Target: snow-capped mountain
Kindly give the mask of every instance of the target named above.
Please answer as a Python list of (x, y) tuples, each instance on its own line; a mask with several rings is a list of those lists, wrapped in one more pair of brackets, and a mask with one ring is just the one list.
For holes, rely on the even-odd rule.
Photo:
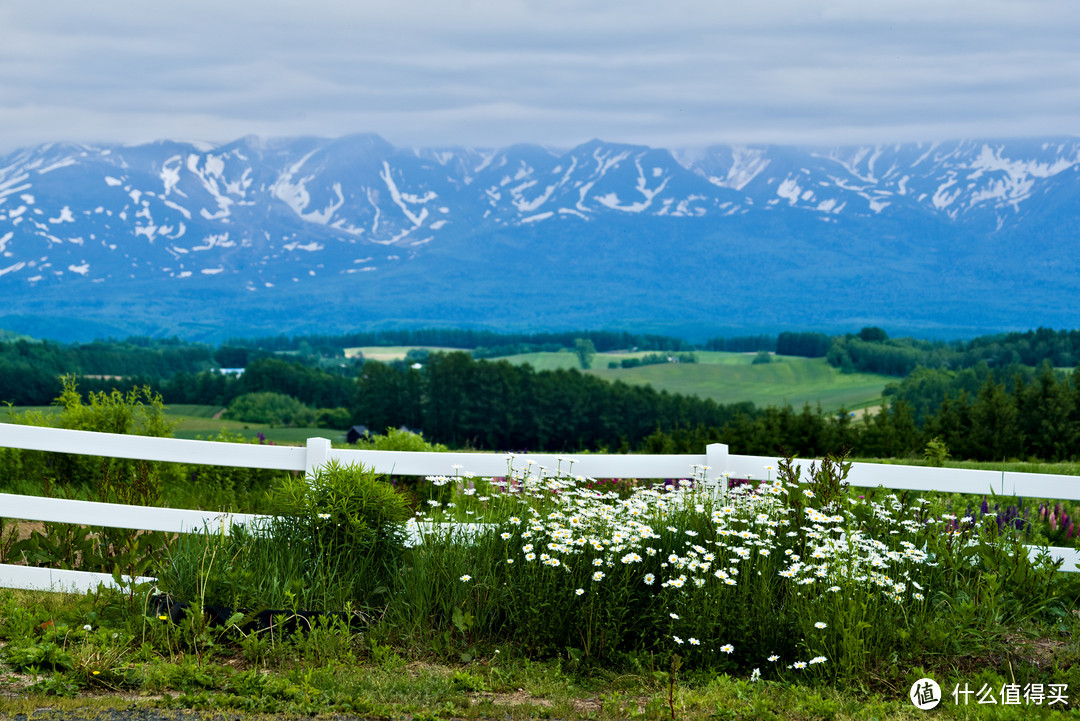
[[(496, 325), (698, 325), (711, 318), (710, 330), (874, 321), (899, 327), (988, 328), (1064, 322), (1062, 297), (1074, 292), (1079, 207), (1080, 138), (799, 149), (777, 146), (715, 147), (693, 153), (592, 141), (565, 152), (527, 145), (498, 149), (397, 149), (373, 134), (341, 138), (243, 139), (220, 146), (169, 141), (139, 146), (44, 145), (0, 157), (0, 295), (11, 314), (82, 314), (103, 321), (122, 321), (113, 299), (170, 307), (159, 329), (219, 327), (226, 321), (212, 310), (222, 303), (274, 311), (284, 331), (308, 326), (312, 308), (366, 308), (353, 324), (394, 320)], [(769, 291), (760, 301), (705, 301), (694, 293), (717, 281), (727, 289)], [(1021, 321), (1023, 309), (985, 300), (996, 290), (1017, 289), (1029, 311), (1050, 313)], [(1049, 282), (1059, 289), (1056, 296), (1039, 302), (1029, 285)], [(146, 309), (131, 329), (157, 331)], [(790, 300), (790, 310), (763, 302), (767, 297)], [(699, 276), (693, 293), (679, 272)]]

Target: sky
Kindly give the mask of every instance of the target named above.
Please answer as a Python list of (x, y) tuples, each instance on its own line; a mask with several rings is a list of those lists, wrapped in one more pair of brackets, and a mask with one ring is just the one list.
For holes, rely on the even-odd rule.
[(331, 137), (371, 131), (402, 147), (474, 146), (499, 148), (522, 141), (566, 149), (594, 138), (672, 148), (761, 143), (821, 145), (1080, 135), (1080, 4), (1074, 0), (416, 0), (159, 0), (3, 0), (0, 4), (0, 151), (54, 141), (140, 143), (163, 139), (224, 143), (246, 135)]

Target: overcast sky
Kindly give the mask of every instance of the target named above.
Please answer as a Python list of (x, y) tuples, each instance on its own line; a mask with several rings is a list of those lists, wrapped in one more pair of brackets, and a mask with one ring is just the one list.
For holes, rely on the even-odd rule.
[(138, 143), (164, 138), (224, 142), (243, 136), (341, 135), (373, 131), (398, 146), (502, 146), (521, 141), (566, 148), (593, 138), (674, 148), (726, 143), (834, 144), (1080, 134), (1080, 3), (1075, 0), (341, 0), (139, 0), (3, 0), (0, 4), (0, 150), (57, 140)]

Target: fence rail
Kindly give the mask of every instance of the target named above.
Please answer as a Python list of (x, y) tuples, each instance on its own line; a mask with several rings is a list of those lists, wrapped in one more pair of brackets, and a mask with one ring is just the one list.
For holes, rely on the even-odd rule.
[[(358, 463), (382, 473), (402, 475), (452, 475), (467, 472), (486, 477), (506, 475), (512, 463), (519, 470), (530, 464), (592, 478), (689, 478), (697, 470), (720, 489), (726, 489), (726, 477), (760, 479), (774, 478), (780, 459), (772, 457), (732, 455), (724, 444), (709, 444), (705, 454), (657, 455), (587, 454), (570, 459), (546, 454), (455, 453), (335, 450), (325, 438), (310, 438), (302, 448), (144, 437), (0, 423), (0, 447), (129, 459), (293, 471), (310, 474), (333, 459), (345, 464)], [(1080, 500), (1080, 477), (1026, 473), (854, 463), (847, 480), (853, 487), (882, 487), (899, 490), (933, 491)], [(58, 522), (175, 533), (192, 533), (254, 521), (259, 516), (137, 506), (0, 494), (0, 517), (34, 521)], [(0, 564), (0, 587), (83, 591), (114, 583), (111, 575)], [(1050, 557), (1063, 560), (1062, 571), (1080, 572), (1080, 549), (1048, 547)], [(805, 478), (814, 461), (797, 460)], [(1045, 549), (1031, 547), (1033, 556)]]

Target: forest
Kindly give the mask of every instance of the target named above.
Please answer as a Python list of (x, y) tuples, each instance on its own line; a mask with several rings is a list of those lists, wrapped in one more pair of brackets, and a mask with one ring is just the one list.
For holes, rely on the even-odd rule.
[[(930, 443), (959, 459), (990, 460), (1014, 459), (1067, 460), (1080, 456), (1080, 389), (1071, 370), (1080, 356), (1080, 331), (1035, 330), (946, 343), (892, 337), (872, 326), (852, 334), (795, 333), (713, 340), (697, 345), (675, 338), (604, 332), (506, 335), (464, 330), (402, 331), (294, 338), (234, 339), (219, 347), (167, 339), (134, 338), (70, 345), (16, 338), (0, 342), (0, 401), (18, 405), (48, 405), (62, 393), (61, 376), (74, 375), (82, 392), (148, 388), (169, 404), (202, 404), (228, 408), (228, 418), (341, 428), (356, 424), (378, 431), (402, 426), (422, 432), (426, 439), (458, 448), (535, 451), (699, 452), (706, 442), (725, 442), (743, 453), (816, 455), (847, 450), (860, 457), (908, 457), (922, 455)], [(751, 403), (720, 404), (706, 399), (604, 380), (575, 370), (541, 370), (489, 358), (494, 349), (518, 352), (581, 347), (590, 343), (598, 351), (621, 349), (648, 351), (645, 363), (669, 353), (689, 359), (694, 351), (722, 348), (822, 358), (841, 371), (872, 371), (897, 377), (885, 390), (879, 411), (862, 417), (810, 407), (756, 407)], [(462, 351), (417, 352), (404, 361), (384, 363), (345, 355), (344, 348), (363, 343), (377, 345), (425, 344), (447, 348), (478, 344)]]

